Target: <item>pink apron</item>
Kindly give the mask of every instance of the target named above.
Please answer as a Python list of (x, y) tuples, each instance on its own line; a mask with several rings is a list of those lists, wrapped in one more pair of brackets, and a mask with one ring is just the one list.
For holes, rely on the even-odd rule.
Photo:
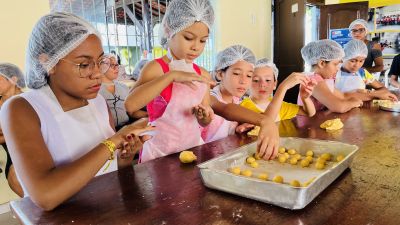
[(194, 82), (198, 89), (194, 90), (184, 84), (174, 82), (172, 88), (172, 93), (171, 98), (162, 115), (150, 123), (157, 127), (152, 138), (144, 143), (141, 156), (141, 162), (145, 162), (157, 158), (181, 151), (204, 143), (201, 137), (198, 121), (192, 113), (192, 108), (200, 104), (206, 92), (207, 88), (206, 84), (197, 82)]

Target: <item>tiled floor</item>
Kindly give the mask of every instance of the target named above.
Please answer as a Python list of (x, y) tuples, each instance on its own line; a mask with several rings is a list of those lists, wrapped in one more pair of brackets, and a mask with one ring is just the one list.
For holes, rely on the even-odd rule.
[(6, 154), (3, 148), (0, 145), (0, 165), (3, 170), (3, 171), (0, 175), (0, 224), (9, 225), (19, 224), (17, 220), (13, 218), (10, 211), (9, 210), (8, 201), (20, 198), (9, 188), (8, 183), (5, 177), (4, 173), (4, 169), (6, 162)]

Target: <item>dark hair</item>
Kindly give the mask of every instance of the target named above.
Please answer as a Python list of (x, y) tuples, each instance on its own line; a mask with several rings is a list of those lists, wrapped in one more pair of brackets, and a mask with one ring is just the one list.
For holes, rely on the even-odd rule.
[(222, 81), (218, 79), (217, 74), (219, 71), (224, 72), (224, 73), (228, 70), (229, 66), (226, 67), (219, 70), (215, 71), (215, 74), (214, 78), (217, 82), (221, 82)]

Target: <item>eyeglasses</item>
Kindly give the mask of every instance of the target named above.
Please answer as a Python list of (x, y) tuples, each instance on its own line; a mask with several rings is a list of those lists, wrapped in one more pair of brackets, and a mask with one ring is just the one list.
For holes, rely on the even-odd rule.
[(95, 67), (96, 65), (99, 69), (100, 71), (100, 73), (104, 74), (110, 67), (110, 59), (105, 57), (103, 58), (102, 58), (97, 62), (96, 62), (92, 60), (88, 63), (82, 63), (78, 64), (74, 62), (64, 59), (60, 59), (60, 60), (73, 64), (78, 67), (80, 78), (87, 78), (93, 75)]
[(110, 64), (110, 68), (115, 69), (119, 67), (119, 64)]
[(365, 28), (362, 28), (358, 29), (351, 29), (351, 33), (364, 33), (366, 31)]

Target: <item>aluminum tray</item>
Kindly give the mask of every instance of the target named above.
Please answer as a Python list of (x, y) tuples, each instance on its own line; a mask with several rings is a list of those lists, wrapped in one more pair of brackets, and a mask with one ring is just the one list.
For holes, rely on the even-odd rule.
[(379, 100), (378, 103), (380, 109), (382, 110), (394, 112), (400, 112), (400, 102), (398, 102), (394, 103), (389, 100)]
[[(318, 156), (324, 153), (330, 153), (334, 155), (342, 154), (346, 157), (340, 163), (329, 162), (324, 170), (318, 170), (314, 168), (315, 162), (308, 168), (303, 168), (299, 165), (291, 165), (287, 163), (282, 164), (276, 161), (268, 161), (258, 160), (259, 168), (252, 168), (245, 163), (245, 158), (256, 152), (256, 143), (252, 143), (198, 165), (203, 182), (207, 187), (272, 204), (285, 208), (292, 209), (302, 209), (308, 204), (340, 175), (345, 169), (349, 167), (354, 157), (355, 152), (358, 150), (358, 146), (346, 144), (339, 142), (297, 138), (286, 138), (282, 137), (280, 140), (280, 146), (287, 148), (293, 148), (303, 156), (307, 150), (314, 150), (314, 155)], [(263, 172), (267, 172), (269, 177), (269, 181), (265, 181), (255, 178), (236, 175), (228, 172), (229, 168), (238, 166), (242, 169), (251, 169), (253, 172), (253, 176)], [(291, 180), (296, 179), (303, 183), (315, 177), (315, 179), (309, 186), (295, 188), (288, 184)], [(284, 179), (285, 184), (280, 184), (270, 181), (275, 175), (281, 175)]]

